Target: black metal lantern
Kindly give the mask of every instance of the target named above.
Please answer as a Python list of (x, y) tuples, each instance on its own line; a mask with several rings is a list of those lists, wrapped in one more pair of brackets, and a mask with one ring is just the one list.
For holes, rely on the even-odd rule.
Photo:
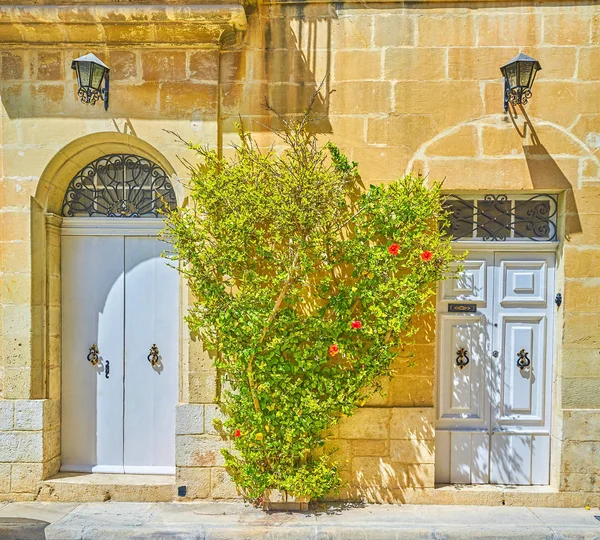
[(522, 53), (521, 53), (500, 68), (505, 80), (504, 111), (507, 112), (509, 102), (513, 104), (526, 104), (532, 95), (531, 89), (537, 72), (542, 69), (540, 63), (536, 60)]
[[(76, 71), (78, 86), (78, 95), (83, 103), (94, 105), (99, 99), (103, 101), (105, 110), (108, 109), (109, 74), (110, 68), (94, 55), (90, 53), (74, 60), (71, 67)], [(104, 81), (104, 88), (101, 87)]]

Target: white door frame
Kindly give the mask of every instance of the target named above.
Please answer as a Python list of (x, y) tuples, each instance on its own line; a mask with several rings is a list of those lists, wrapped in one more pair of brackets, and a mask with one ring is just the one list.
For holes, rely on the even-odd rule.
[[(550, 286), (553, 294), (549, 296), (549, 304), (554, 306), (554, 296), (556, 289), (558, 262), (558, 253), (560, 246), (560, 242), (552, 242), (524, 240), (510, 240), (499, 242), (471, 241), (459, 240), (452, 243), (454, 253), (459, 254), (474, 251), (488, 253), (502, 252), (511, 253), (516, 255), (528, 253), (546, 253), (555, 255), (555, 261), (553, 277), (553, 282)], [(552, 429), (554, 422), (554, 409), (553, 396), (555, 376), (554, 371), (556, 352), (556, 316), (552, 316), (553, 327), (547, 341), (551, 346), (551, 352), (547, 357), (546, 375), (548, 379), (547, 386), (544, 391), (549, 398), (548, 403), (549, 417), (548, 428), (551, 440)], [(442, 283), (438, 283), (437, 293), (435, 360), (435, 382), (434, 386), (435, 394), (436, 424), (435, 428), (437, 431), (440, 420), (438, 416), (440, 409), (440, 373), (439, 373), (441, 341), (441, 313)], [(473, 433), (477, 438), (477, 433), (484, 433), (475, 427), (464, 433)], [(490, 419), (489, 433), (490, 441), (494, 426)], [(491, 479), (488, 468), (487, 480), (482, 482), (488, 484)], [(550, 460), (549, 467), (552, 471), (551, 463), (554, 454), (550, 451)], [(436, 447), (436, 461), (439, 452), (444, 450)], [(460, 314), (453, 317), (460, 318)], [(488, 427), (484, 431), (488, 434)], [(477, 444), (474, 439), (473, 445)], [(450, 448), (444, 449), (449, 452)], [(445, 430), (449, 428), (439, 428)]]

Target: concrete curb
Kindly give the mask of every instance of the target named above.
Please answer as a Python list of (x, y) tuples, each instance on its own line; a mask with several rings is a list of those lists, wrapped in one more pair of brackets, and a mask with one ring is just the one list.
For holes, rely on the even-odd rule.
[[(321, 512), (293, 513), (276, 512), (267, 513), (240, 503), (110, 503), (77, 504), (57, 503), (12, 503), (0, 508), (0, 540), (104, 540), (108, 539), (229, 540), (233, 539), (266, 540), (284, 539), (293, 540), (395, 540), (404, 539), (455, 540), (473, 538), (489, 540), (503, 538), (535, 540), (560, 539), (600, 540), (600, 510), (508, 507), (373, 505), (346, 508), (330, 507)], [(19, 532), (18, 523), (28, 525)]]

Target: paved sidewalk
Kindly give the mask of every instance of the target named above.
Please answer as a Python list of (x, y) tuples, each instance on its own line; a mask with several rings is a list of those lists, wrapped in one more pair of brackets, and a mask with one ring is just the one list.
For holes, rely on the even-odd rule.
[(600, 539), (600, 510), (509, 507), (374, 505), (325, 508), (321, 511), (306, 513), (266, 513), (241, 503), (129, 503), (110, 502), (77, 504), (59, 503), (0, 503), (0, 540), (58, 540), (181, 539), (264, 539), (376, 540), (405, 539), (520, 538), (529, 540), (546, 539)]

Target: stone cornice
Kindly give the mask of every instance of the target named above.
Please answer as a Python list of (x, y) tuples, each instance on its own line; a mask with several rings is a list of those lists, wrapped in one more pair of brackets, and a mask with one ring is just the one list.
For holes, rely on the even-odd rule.
[(102, 5), (21, 5), (0, 6), (0, 44), (85, 44), (130, 45), (158, 44), (183, 46), (192, 45), (216, 45), (224, 34), (247, 29), (247, 21), (243, 5), (234, 1), (222, 2), (216, 0), (209, 3), (189, 5), (167, 5), (163, 4), (125, 5), (106, 4)]

